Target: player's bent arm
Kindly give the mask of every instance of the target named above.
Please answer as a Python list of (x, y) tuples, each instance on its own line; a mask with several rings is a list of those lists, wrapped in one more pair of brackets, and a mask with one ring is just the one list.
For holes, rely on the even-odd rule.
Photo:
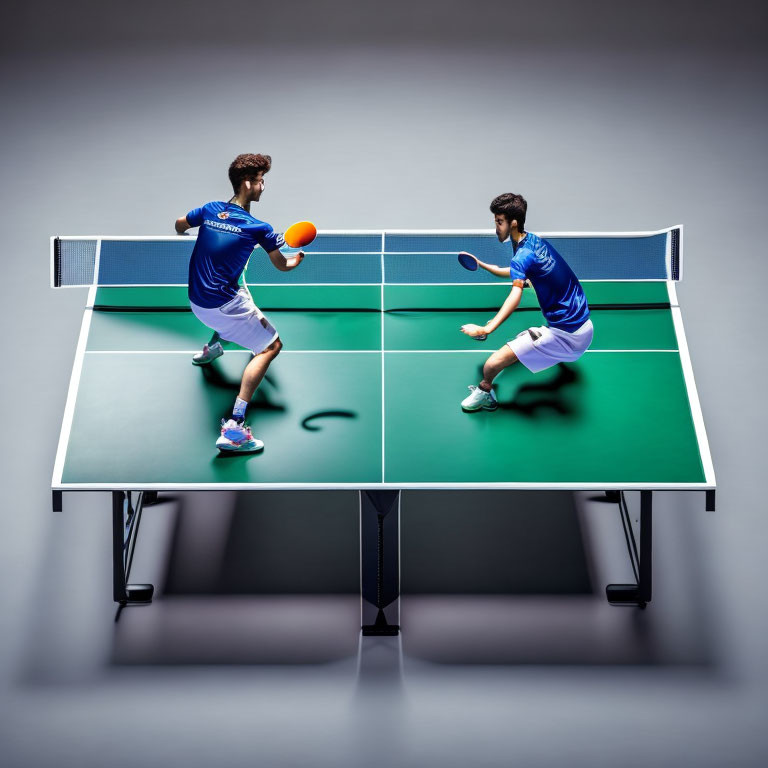
[(510, 274), (510, 267), (502, 268), (495, 265), (485, 263), (478, 260), (478, 266), (484, 269), (490, 273), (498, 277), (505, 278), (509, 278)]
[(292, 257), (288, 258), (278, 249), (269, 252), (268, 255), (273, 265), (280, 271), (290, 271), (300, 264), (304, 257), (303, 251), (300, 251)]
[(177, 219), (175, 223), (175, 229), (177, 234), (181, 235), (186, 234), (186, 231), (192, 227), (188, 222), (186, 216)]
[(521, 300), (523, 289), (522, 285), (514, 285), (508, 296), (494, 318), (485, 325), (484, 332), (490, 334), (509, 318), (519, 305)]

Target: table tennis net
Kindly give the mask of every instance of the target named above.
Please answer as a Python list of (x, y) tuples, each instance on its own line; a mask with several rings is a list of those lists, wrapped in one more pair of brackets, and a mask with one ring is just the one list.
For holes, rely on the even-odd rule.
[[(278, 308), (322, 308), (330, 294), (344, 308), (380, 309), (383, 295), (386, 309), (396, 308), (399, 302), (409, 309), (416, 299), (439, 308), (451, 287), (464, 288), (456, 299), (469, 306), (485, 306), (497, 302), (496, 292), (508, 291), (509, 283), (482, 270), (470, 272), (458, 265), (457, 252), (467, 250), (486, 262), (507, 267), (511, 256), (511, 245), (499, 243), (493, 232), (453, 232), (433, 232), (319, 233), (315, 241), (305, 249), (306, 257), (300, 267), (287, 273), (276, 270), (261, 247), (253, 251), (244, 277), (254, 293), (270, 296)], [(52, 239), (52, 286), (72, 286), (180, 288), (187, 286), (189, 261), (196, 239), (192, 237), (125, 238), (63, 237)], [(555, 233), (542, 235), (562, 254), (582, 281), (660, 281), (681, 279), (681, 227), (650, 233)], [(131, 296), (134, 301), (139, 294), (135, 291), (100, 291), (101, 297)], [(178, 294), (184, 303), (187, 291), (163, 292), (163, 302)], [(140, 303), (149, 305), (158, 291), (145, 291)], [(432, 285), (438, 292), (426, 290)]]

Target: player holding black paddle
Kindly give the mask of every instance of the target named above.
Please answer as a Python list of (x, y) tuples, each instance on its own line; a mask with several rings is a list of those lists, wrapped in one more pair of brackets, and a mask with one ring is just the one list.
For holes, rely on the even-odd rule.
[[(176, 232), (183, 235), (191, 227), (200, 228), (189, 266), (189, 297), (191, 308), (196, 317), (215, 332), (211, 340), (192, 360), (196, 365), (206, 365), (223, 353), (221, 338), (251, 350), (254, 356), (244, 370), (239, 392), (229, 419), (223, 419), (216, 445), (220, 451), (249, 453), (261, 450), (265, 444), (253, 436), (244, 420), (247, 407), (270, 364), (283, 348), (278, 333), (253, 301), (244, 280), (240, 281), (252, 252), (257, 245), (266, 251), (272, 264), (280, 271), (289, 271), (297, 267), (304, 257), (303, 251), (287, 258), (279, 249), (287, 241), (267, 223), (250, 215), (250, 203), (259, 201), (265, 186), (264, 176), (271, 168), (271, 156), (258, 154), (240, 154), (229, 166), (229, 178), (235, 194), (228, 202), (209, 202), (175, 221)], [(292, 247), (307, 245), (317, 232), (309, 222), (301, 222), (294, 233), (298, 239), (287, 238)]]
[(498, 404), (491, 383), (502, 370), (519, 361), (532, 372), (536, 373), (559, 363), (575, 361), (587, 350), (592, 341), (593, 331), (588, 304), (580, 282), (561, 255), (545, 239), (524, 230), (528, 202), (520, 195), (509, 193), (497, 196), (490, 204), (499, 242), (510, 242), (513, 251), (509, 269), (487, 264), (466, 252), (459, 253), (459, 262), (472, 272), (480, 267), (497, 276), (511, 278), (513, 287), (496, 316), (483, 326), (468, 324), (461, 327), (462, 332), (479, 340), (484, 339), (510, 317), (520, 303), (524, 286), (529, 281), (536, 293), (547, 325), (527, 329), (491, 355), (483, 366), (483, 377), (478, 386), (470, 386), (470, 395), (460, 403), (464, 411), (495, 410)]

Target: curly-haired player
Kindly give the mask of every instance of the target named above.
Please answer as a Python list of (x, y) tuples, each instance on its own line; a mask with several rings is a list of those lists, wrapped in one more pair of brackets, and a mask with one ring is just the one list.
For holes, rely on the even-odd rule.
[(176, 232), (182, 236), (189, 228), (199, 227), (198, 237), (190, 260), (188, 293), (191, 309), (198, 319), (214, 331), (213, 337), (193, 359), (195, 365), (206, 365), (224, 353), (219, 339), (231, 341), (251, 351), (254, 355), (244, 370), (239, 393), (235, 401), (230, 419), (222, 419), (221, 432), (215, 444), (219, 450), (234, 452), (254, 452), (263, 449), (263, 442), (254, 437), (244, 420), (247, 406), (271, 363), (280, 352), (282, 345), (277, 332), (253, 301), (244, 281), (240, 281), (252, 252), (258, 244), (267, 252), (272, 263), (278, 270), (289, 271), (297, 267), (304, 257), (303, 251), (287, 259), (279, 250), (284, 243), (282, 235), (275, 233), (270, 225), (250, 215), (250, 202), (258, 202), (265, 187), (264, 175), (271, 169), (271, 156), (259, 154), (240, 154), (229, 166), (229, 178), (235, 194), (228, 202), (210, 202), (191, 211), (176, 221)]
[(502, 370), (519, 361), (532, 372), (539, 372), (560, 362), (576, 361), (590, 346), (594, 334), (589, 307), (580, 282), (561, 255), (545, 239), (524, 230), (528, 202), (519, 194), (505, 193), (495, 198), (490, 205), (499, 242), (511, 242), (513, 253), (509, 268), (502, 268), (484, 263), (476, 259), (478, 266), (499, 277), (511, 277), (513, 288), (496, 315), (484, 327), (468, 323), (460, 329), (469, 336), (483, 338), (498, 328), (518, 308), (526, 281), (533, 286), (547, 325), (527, 329), (491, 355), (483, 366), (483, 377), (478, 386), (469, 386), (471, 394), (460, 404), (465, 411), (494, 410), (498, 406), (492, 384), (494, 379)]

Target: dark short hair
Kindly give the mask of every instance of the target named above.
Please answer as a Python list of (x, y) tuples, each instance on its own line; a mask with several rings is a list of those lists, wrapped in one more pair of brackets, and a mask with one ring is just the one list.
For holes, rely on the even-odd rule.
[(501, 214), (510, 222), (517, 219), (518, 231), (522, 232), (524, 231), (527, 208), (527, 202), (521, 195), (512, 193), (504, 193), (494, 198), (490, 205), (491, 212), (495, 215)]
[(231, 164), (228, 171), (229, 179), (232, 185), (235, 194), (237, 194), (243, 181), (256, 177), (260, 172), (267, 173), (271, 167), (271, 158), (269, 155), (257, 154), (239, 154)]

